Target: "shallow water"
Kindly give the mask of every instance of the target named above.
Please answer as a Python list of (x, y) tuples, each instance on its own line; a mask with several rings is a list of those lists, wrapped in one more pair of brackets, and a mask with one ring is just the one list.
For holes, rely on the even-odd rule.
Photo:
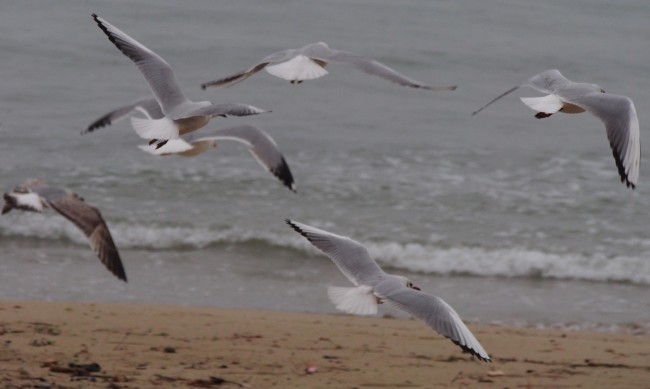
[[(102, 210), (121, 252), (130, 282), (123, 286), (100, 266), (80, 233), (61, 217), (13, 212), (0, 218), (0, 297), (17, 298), (131, 301), (323, 311), (334, 311), (325, 294), (326, 285), (347, 283), (331, 264), (282, 223), (288, 217), (352, 237), (368, 245), (373, 256), (392, 271), (404, 273), (454, 306), (464, 318), (481, 321), (592, 325), (650, 321), (650, 232), (648, 228), (650, 197), (644, 185), (647, 163), (642, 159), (640, 185), (634, 193), (620, 184), (602, 124), (590, 115), (558, 115), (539, 121), (516, 97), (538, 95), (534, 90), (521, 90), (471, 118), (470, 113), (496, 95), (542, 70), (558, 67), (569, 79), (600, 84), (609, 92), (628, 96), (635, 100), (644, 139), (650, 86), (650, 54), (644, 49), (650, 5), (644, 1), (541, 2), (505, 0), (438, 2), (416, 1), (227, 2), (197, 1), (59, 2), (9, 1), (0, 6), (0, 46), (3, 86), (0, 90), (0, 173), (5, 191), (28, 177), (39, 176), (74, 190)], [(173, 67), (189, 98), (219, 102), (243, 102), (274, 111), (257, 117), (216, 119), (210, 128), (249, 123), (269, 131), (285, 155), (297, 181), (299, 194), (292, 194), (258, 166), (241, 145), (222, 143), (218, 149), (194, 159), (150, 157), (134, 147), (141, 142), (125, 121), (82, 137), (79, 132), (104, 113), (149, 91), (135, 67), (111, 45), (89, 16), (94, 11), (163, 56)], [(368, 55), (417, 79), (437, 85), (459, 84), (455, 92), (435, 93), (399, 87), (352, 69), (330, 66), (328, 76), (295, 87), (264, 72), (234, 87), (203, 92), (197, 85), (246, 68), (271, 52), (316, 41)]]

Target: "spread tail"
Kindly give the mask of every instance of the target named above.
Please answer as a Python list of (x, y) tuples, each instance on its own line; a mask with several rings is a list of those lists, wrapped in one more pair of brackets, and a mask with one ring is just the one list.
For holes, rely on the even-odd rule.
[(377, 313), (377, 299), (373, 292), (372, 286), (361, 286), (355, 287), (328, 287), (328, 295), (330, 299), (335, 305), (337, 309), (348, 313), (362, 315), (371, 315)]
[(147, 119), (135, 117), (131, 117), (131, 123), (137, 134), (142, 138), (147, 139), (159, 139), (157, 140), (176, 139), (179, 135), (179, 131), (175, 123), (170, 119), (166, 117), (159, 119)]

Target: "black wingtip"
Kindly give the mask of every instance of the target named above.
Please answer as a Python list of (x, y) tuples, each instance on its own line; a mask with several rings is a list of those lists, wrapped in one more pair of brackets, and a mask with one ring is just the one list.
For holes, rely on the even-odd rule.
[(635, 190), (636, 186), (635, 184), (629, 181), (629, 177), (625, 171), (625, 167), (621, 158), (620, 159), (620, 155), (616, 152), (614, 148), (612, 148), (612, 153), (614, 158), (621, 182), (625, 184), (627, 188), (632, 188), (630, 189)]
[(492, 361), (490, 357), (485, 358), (479, 354), (474, 350), (470, 348), (465, 345), (460, 344), (459, 342), (454, 340), (450, 338), (447, 339), (449, 339), (463, 350), (464, 353), (468, 353), (480, 360), (480, 361), (488, 363), (491, 363)]
[(297, 193), (295, 182), (290, 169), (285, 159), (282, 157), (280, 164), (276, 167), (272, 169), (272, 173), (289, 189), (295, 193)]
[(108, 114), (101, 117), (94, 122), (89, 125), (86, 129), (81, 132), (82, 135), (92, 132), (100, 128), (107, 127), (105, 126), (110, 126), (112, 123), (110, 119), (110, 114)]
[(285, 222), (294, 230), (301, 235), (306, 238), (308, 238), (308, 237), (304, 231), (299, 227), (291, 220), (289, 219), (285, 219)]

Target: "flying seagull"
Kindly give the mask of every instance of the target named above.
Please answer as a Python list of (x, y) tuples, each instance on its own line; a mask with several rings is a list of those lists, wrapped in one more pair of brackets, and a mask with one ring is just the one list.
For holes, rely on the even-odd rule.
[(278, 149), (277, 144), (266, 132), (253, 126), (245, 125), (226, 128), (208, 132), (204, 131), (202, 133), (196, 132), (168, 142), (164, 146), (157, 148), (153, 145), (139, 145), (140, 149), (151, 154), (164, 156), (173, 154), (188, 157), (199, 155), (213, 147), (217, 147), (219, 141), (235, 141), (246, 145), (251, 154), (263, 168), (278, 178), (286, 187), (295, 192), (296, 188), (292, 174), (285, 159)]
[(490, 361), (490, 357), (451, 306), (438, 297), (423, 292), (405, 277), (385, 273), (372, 258), (365, 247), (352, 239), (331, 233), (300, 223), (286, 219), (287, 224), (307, 239), (312, 244), (329, 256), (342, 273), (353, 283), (356, 287), (328, 287), (328, 296), (338, 309), (348, 313), (364, 315), (375, 314), (377, 310), (377, 305), (386, 302), (416, 317), (469, 353), (486, 362)]
[(70, 221), (82, 231), (89, 240), (91, 246), (105, 267), (119, 279), (126, 282), (127, 278), (117, 249), (107, 226), (99, 210), (85, 203), (83, 199), (73, 192), (64, 188), (49, 186), (43, 179), (29, 179), (9, 192), (4, 193), (4, 205), (2, 209), (2, 214), (6, 214), (13, 209), (28, 211), (41, 212), (46, 208), (51, 208)]
[(298, 49), (289, 49), (271, 54), (252, 67), (248, 69), (215, 81), (202, 84), (203, 89), (236, 84), (250, 77), (263, 69), (275, 76), (289, 81), (293, 84), (299, 84), (306, 80), (320, 78), (328, 73), (325, 67), (328, 63), (348, 65), (359, 69), (368, 74), (375, 75), (400, 85), (436, 91), (446, 91), (455, 90), (457, 86), (441, 87), (436, 87), (424, 84), (408, 77), (375, 60), (350, 52), (330, 49), (326, 43), (320, 42), (307, 45)]
[(498, 96), (471, 114), (475, 115), (496, 101), (521, 87), (528, 86), (548, 95), (541, 97), (521, 98), (522, 102), (532, 109), (536, 111), (535, 117), (540, 119), (548, 117), (557, 111), (569, 114), (574, 114), (589, 111), (604, 123), (609, 141), (621, 181), (625, 183), (627, 187), (635, 188), (638, 182), (640, 158), (639, 124), (635, 107), (633, 101), (628, 97), (606, 93), (599, 85), (584, 83), (575, 83), (567, 79), (555, 68), (538, 74), (521, 84), (514, 87)]
[[(152, 144), (162, 139), (159, 145), (165, 144), (165, 140), (176, 139), (180, 136), (205, 126), (213, 117), (224, 116), (244, 116), (270, 112), (245, 104), (220, 104), (216, 105), (208, 101), (194, 102), (189, 100), (183, 93), (178, 84), (173, 71), (169, 64), (158, 55), (128, 35), (95, 14), (91, 14), (94, 20), (112, 43), (125, 55), (134, 62), (146, 80), (152, 93), (164, 114), (163, 118), (157, 119), (131, 117), (131, 124), (140, 137), (152, 140)], [(136, 104), (133, 109), (141, 105)]]

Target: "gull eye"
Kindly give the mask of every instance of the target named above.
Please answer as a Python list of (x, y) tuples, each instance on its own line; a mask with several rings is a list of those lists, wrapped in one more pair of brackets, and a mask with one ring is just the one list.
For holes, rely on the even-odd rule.
[(601, 89), (601, 93), (606, 93), (606, 92), (602, 87)]

